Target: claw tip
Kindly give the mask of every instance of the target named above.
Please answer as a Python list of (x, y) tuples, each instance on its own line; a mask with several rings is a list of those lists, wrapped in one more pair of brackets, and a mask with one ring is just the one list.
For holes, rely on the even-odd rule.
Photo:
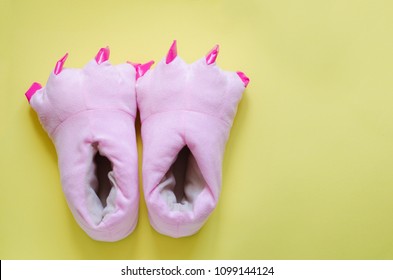
[(97, 64), (100, 64), (108, 60), (109, 59), (110, 51), (109, 47), (108, 46), (104, 48), (102, 48), (100, 49), (95, 57)]
[(219, 46), (217, 43), (210, 52), (209, 50), (209, 52), (206, 56), (206, 61), (207, 65), (211, 65), (211, 64), (215, 63), (216, 60), (219, 52)]
[(135, 67), (136, 69), (136, 79), (138, 79), (144, 75), (151, 67), (154, 63), (154, 61), (152, 60), (144, 64), (139, 64)]
[(248, 83), (249, 85), (250, 79), (242, 72), (239, 71), (235, 73), (237, 73), (237, 74), (244, 84), (245, 87), (247, 87)]
[(59, 60), (58, 60), (55, 66), (54, 73), (56, 75), (60, 74), (63, 68), (65, 62), (68, 56), (68, 52)]
[(36, 82), (34, 82), (26, 92), (25, 95), (29, 103), (31, 98), (36, 92), (37, 91), (42, 88), (41, 84)]
[(174, 40), (168, 52), (166, 59), (166, 64), (168, 64), (172, 62), (177, 56), (177, 44), (176, 40)]

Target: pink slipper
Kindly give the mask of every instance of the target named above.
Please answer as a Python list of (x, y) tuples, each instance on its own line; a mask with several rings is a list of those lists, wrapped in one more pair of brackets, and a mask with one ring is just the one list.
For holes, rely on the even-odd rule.
[(109, 48), (102, 48), (94, 59), (81, 69), (63, 69), (67, 54), (57, 63), (55, 69), (49, 78), (46, 87), (42, 88), (37, 82), (25, 94), (38, 116), (42, 125), (49, 135), (56, 147), (63, 190), (70, 208), (78, 224), (94, 239), (102, 241), (116, 241), (125, 237), (133, 231), (137, 223), (139, 198), (138, 181), (138, 165), (134, 122), (136, 114), (136, 106), (135, 87), (136, 73), (134, 67), (128, 64), (124, 64), (113, 66), (107, 61), (109, 57)]
[(222, 161), (225, 147), (236, 111), (243, 92), (249, 80), (242, 72), (226, 72), (219, 69), (214, 63), (218, 53), (218, 45), (206, 57), (188, 65), (177, 55), (175, 40), (166, 58), (159, 63), (156, 68), (148, 72), (137, 81), (137, 100), (141, 118), (141, 125), (143, 144), (143, 170), (144, 192), (151, 224), (160, 233), (174, 237), (181, 237), (194, 234), (201, 228), (216, 205), (220, 194)]

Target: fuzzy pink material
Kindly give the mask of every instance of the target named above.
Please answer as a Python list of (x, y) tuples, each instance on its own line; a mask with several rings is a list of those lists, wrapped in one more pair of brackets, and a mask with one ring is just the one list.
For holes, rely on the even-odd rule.
[[(149, 71), (137, 81), (137, 101), (141, 119), (141, 129), (143, 144), (143, 178), (145, 199), (147, 204), (150, 222), (155, 229), (162, 234), (177, 238), (194, 234), (200, 229), (216, 206), (220, 193), (223, 155), (230, 131), (245, 85), (236, 72), (228, 72), (220, 70), (210, 59), (203, 58), (191, 64), (185, 63), (179, 56), (169, 59), (163, 59), (154, 69)], [(172, 46), (168, 56), (172, 53), (176, 46)], [(177, 180), (182, 183), (179, 187)]]
[[(45, 87), (39, 90), (31, 96), (30, 103), (39, 116), (40, 121), (55, 145), (57, 152), (63, 190), (69, 206), (76, 220), (89, 236), (99, 241), (116, 241), (125, 237), (133, 231), (137, 223), (139, 198), (138, 181), (138, 165), (134, 122), (136, 114), (135, 80), (136, 74), (135, 69), (131, 64), (111, 65), (106, 59), (92, 60), (82, 69), (76, 69), (62, 68), (51, 74)], [(98, 153), (109, 160), (111, 167), (111, 172), (102, 174), (111, 185), (110, 192), (99, 198), (99, 182), (103, 177), (97, 178), (97, 167), (92, 158)]]

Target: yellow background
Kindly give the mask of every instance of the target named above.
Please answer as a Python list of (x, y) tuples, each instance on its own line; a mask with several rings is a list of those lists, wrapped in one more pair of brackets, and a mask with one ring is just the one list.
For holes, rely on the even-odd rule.
[[(0, 259), (15, 259), (244, 259), (393, 259), (393, 1), (332, 0), (328, 1), (303, 0), (295, 1), (84, 1), (28, 1), (0, 0), (0, 217)], [(56, 62), (68, 50), (70, 54), (65, 67), (82, 67), (102, 46), (111, 46), (111, 62), (116, 64), (129, 60), (143, 62), (153, 59), (157, 62), (164, 57), (173, 39), (177, 39), (180, 56), (189, 62), (199, 59), (216, 43), (222, 45), (217, 64), (226, 70), (243, 70), (252, 79), (239, 108), (227, 147), (223, 169), (223, 192), (217, 208), (199, 234), (178, 240), (157, 234), (149, 225), (146, 207), (141, 196), (140, 219), (135, 232), (121, 242), (105, 243), (93, 241), (78, 227), (66, 205), (61, 189), (55, 149), (23, 95), (33, 81), (45, 83)], [(138, 152), (142, 146), (138, 127)]]

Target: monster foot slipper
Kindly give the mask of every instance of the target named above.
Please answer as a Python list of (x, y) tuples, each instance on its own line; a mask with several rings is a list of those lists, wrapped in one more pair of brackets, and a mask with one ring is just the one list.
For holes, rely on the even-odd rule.
[(141, 129), (143, 144), (143, 181), (145, 198), (151, 224), (160, 233), (174, 237), (181, 237), (194, 234), (200, 229), (217, 204), (221, 187), (221, 173), (224, 150), (237, 109), (238, 103), (249, 80), (242, 72), (226, 72), (219, 69), (214, 63), (218, 53), (218, 45), (206, 57), (191, 64), (185, 63), (177, 54), (175, 40), (166, 58), (159, 63), (156, 68), (148, 72), (138, 80), (136, 88), (138, 106), (141, 118)]
[(114, 66), (109, 63), (109, 48), (101, 48), (96, 57), (81, 69), (62, 68), (67, 55), (58, 61), (44, 88), (35, 82), (26, 93), (26, 97), (38, 115), (42, 125), (49, 135), (55, 145), (57, 153), (62, 186), (67, 202), (77, 222), (91, 238), (102, 241), (116, 241), (125, 237), (132, 232), (137, 223), (139, 198), (137, 169), (138, 165), (134, 122), (136, 113), (136, 102), (135, 89), (136, 71), (132, 65), (124, 64)]

